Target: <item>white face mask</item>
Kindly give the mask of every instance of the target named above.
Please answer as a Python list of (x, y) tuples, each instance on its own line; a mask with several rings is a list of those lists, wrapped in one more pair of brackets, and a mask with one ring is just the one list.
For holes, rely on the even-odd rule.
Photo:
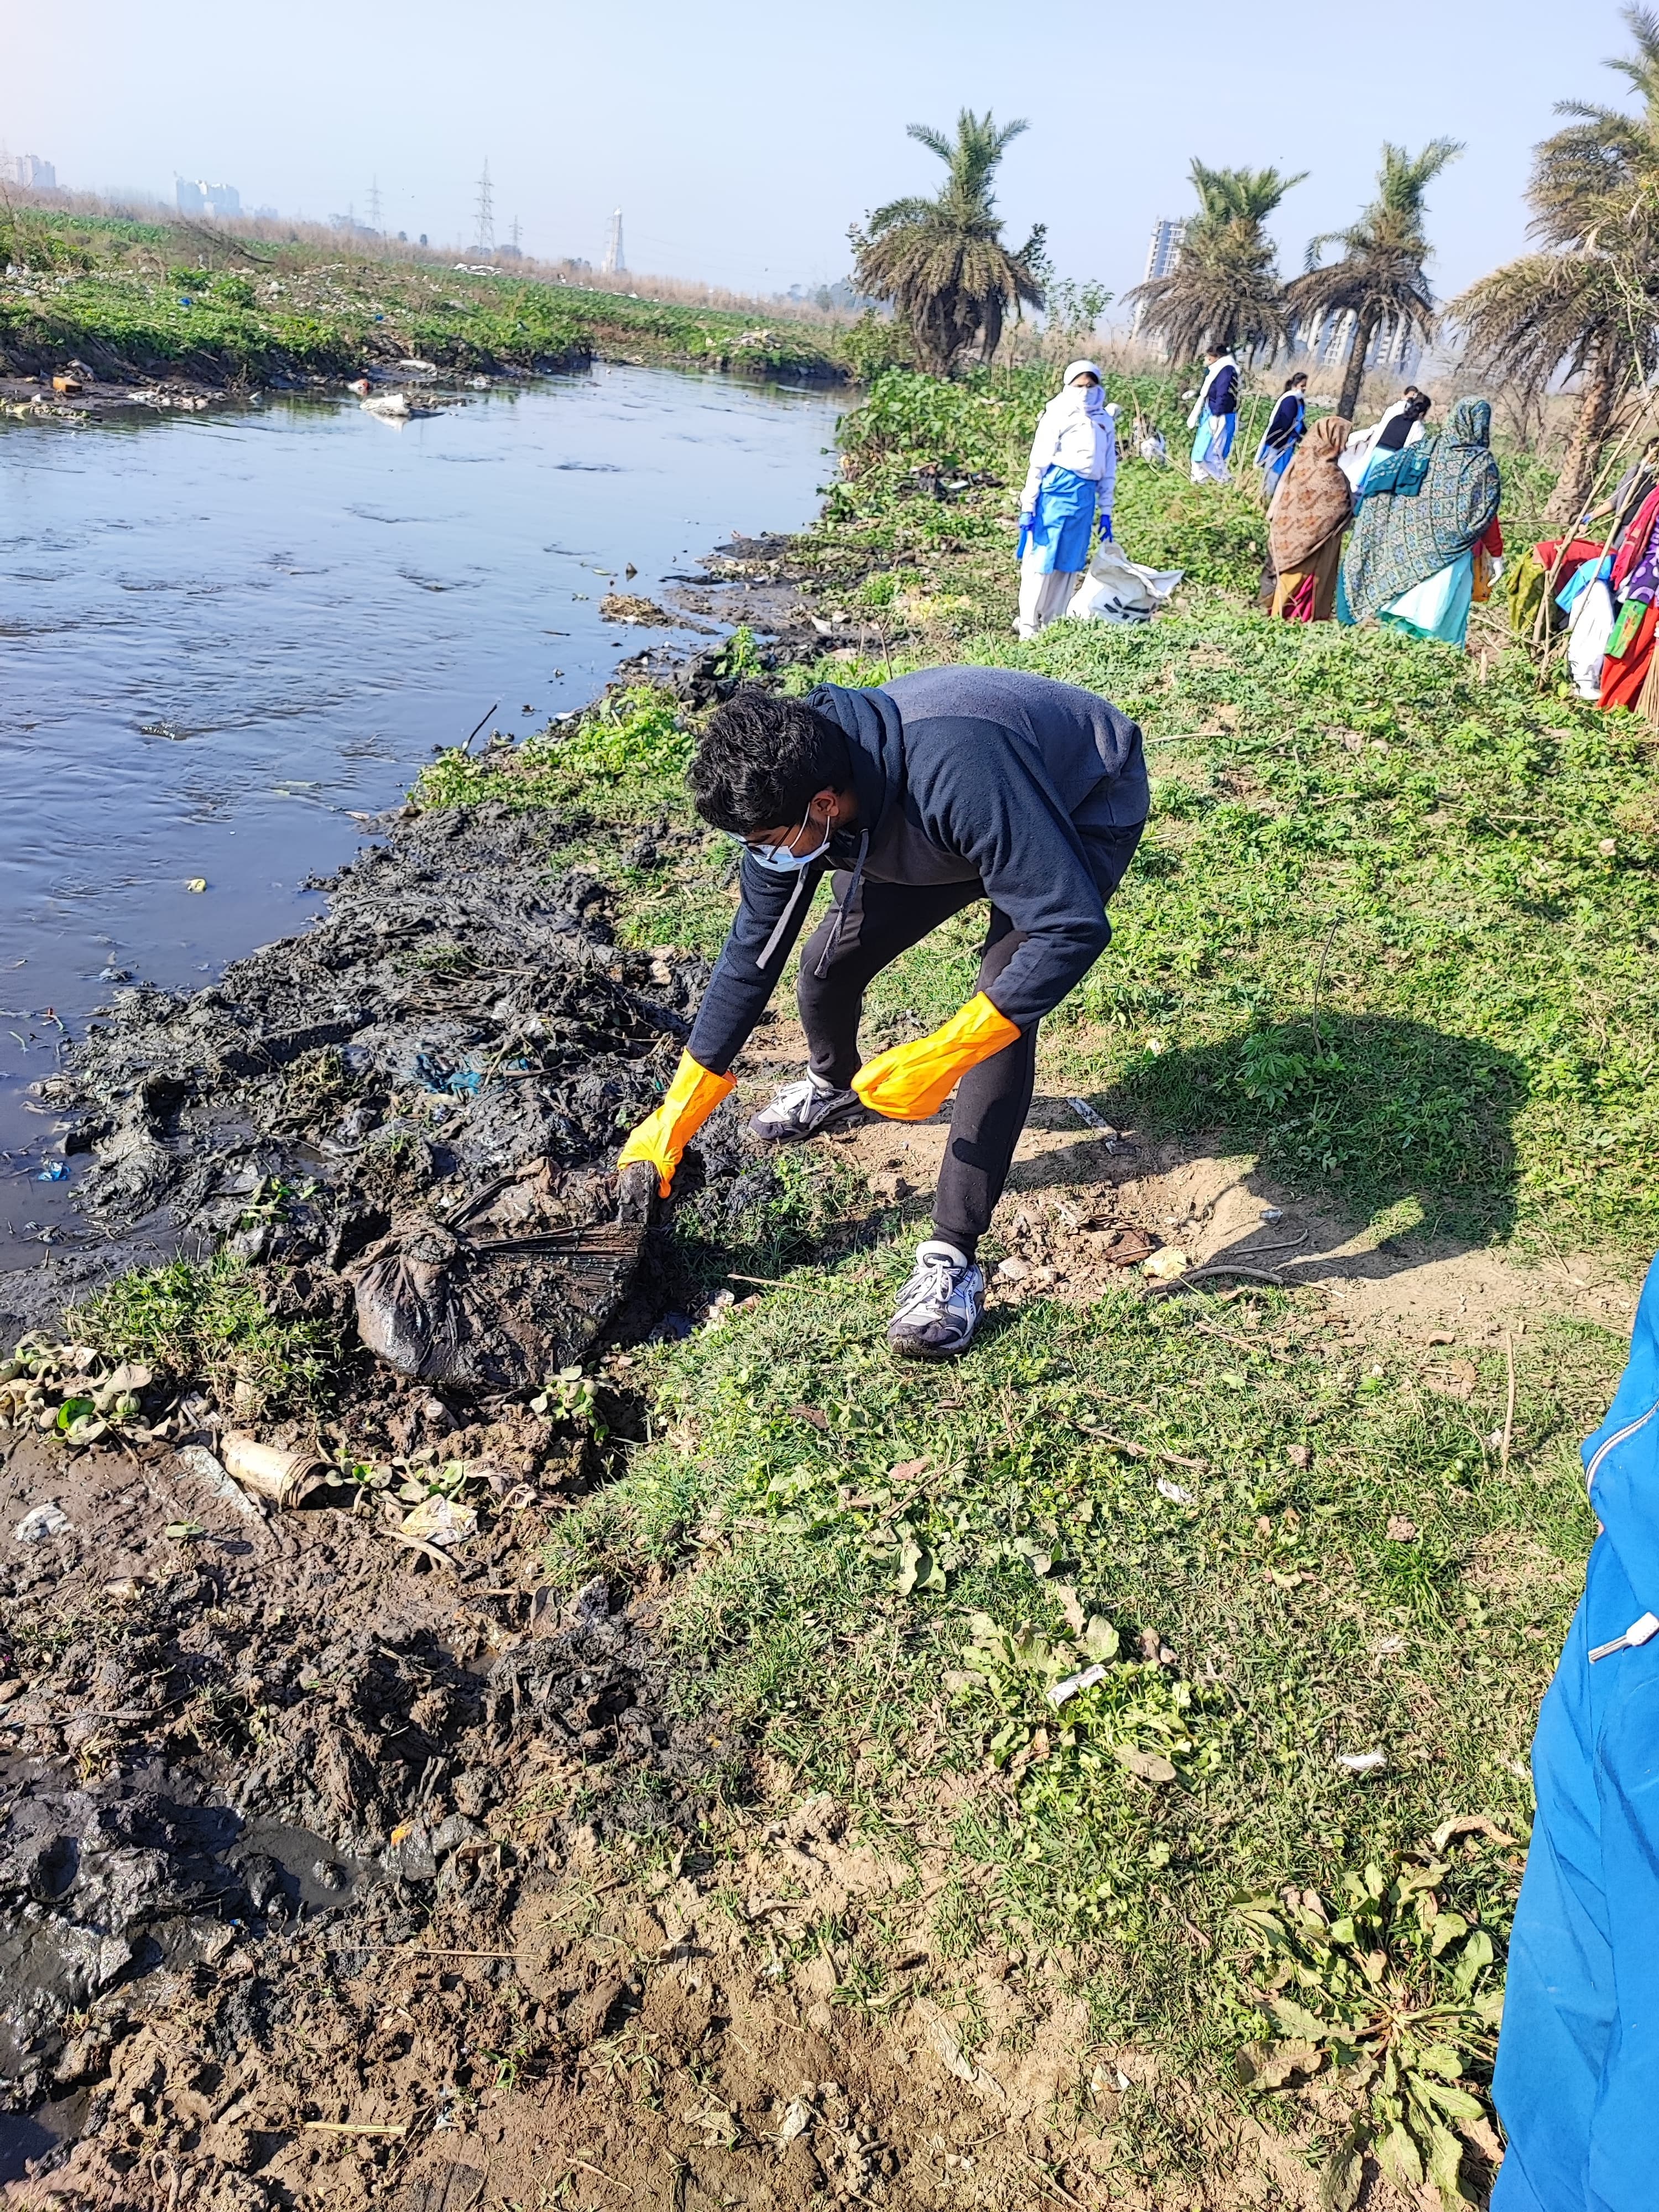
[[(827, 825), (820, 842), (805, 854), (796, 854), (787, 846), (764, 848), (748, 843), (744, 848), (759, 866), (771, 872), (785, 874), (795, 872), (810, 866), (827, 851), (831, 837), (830, 829)], [(801, 825), (805, 830), (811, 821), (810, 809)]]

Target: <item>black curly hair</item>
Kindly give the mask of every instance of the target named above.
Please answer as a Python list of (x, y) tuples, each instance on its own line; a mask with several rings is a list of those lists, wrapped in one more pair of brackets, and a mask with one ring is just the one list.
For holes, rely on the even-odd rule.
[(687, 775), (696, 812), (711, 826), (743, 836), (803, 821), (813, 796), (826, 787), (846, 790), (853, 780), (847, 739), (836, 724), (801, 700), (783, 697), (758, 685), (745, 685), (716, 711), (705, 728)]

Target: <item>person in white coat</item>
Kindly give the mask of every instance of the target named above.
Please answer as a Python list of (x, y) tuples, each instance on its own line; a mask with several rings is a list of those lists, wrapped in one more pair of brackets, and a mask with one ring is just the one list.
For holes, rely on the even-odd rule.
[(1066, 368), (1060, 392), (1046, 406), (1036, 427), (1021, 504), (1018, 550), (1021, 574), (1017, 635), (1029, 640), (1065, 610), (1087, 569), (1091, 537), (1097, 514), (1103, 540), (1110, 539), (1116, 465), (1116, 408), (1106, 402), (1102, 373), (1094, 363), (1081, 360)]

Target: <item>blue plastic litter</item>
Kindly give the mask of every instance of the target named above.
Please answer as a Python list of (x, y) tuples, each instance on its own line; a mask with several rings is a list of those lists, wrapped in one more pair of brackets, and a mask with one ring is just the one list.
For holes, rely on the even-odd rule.
[(69, 1171), (66, 1162), (50, 1160), (44, 1164), (35, 1180), (44, 1183), (58, 1182), (66, 1178)]
[(460, 1097), (471, 1097), (477, 1094), (486, 1080), (486, 1072), (465, 1066), (453, 1069), (422, 1050), (416, 1054), (413, 1065), (413, 1073), (426, 1090), (434, 1093)]

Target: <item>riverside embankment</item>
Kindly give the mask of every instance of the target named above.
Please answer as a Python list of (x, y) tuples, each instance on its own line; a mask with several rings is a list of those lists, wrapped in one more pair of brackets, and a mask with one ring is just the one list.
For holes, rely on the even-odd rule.
[(418, 360), (449, 375), (553, 373), (599, 359), (684, 365), (748, 374), (837, 381), (848, 374), (848, 356), (835, 325), (719, 307), (694, 307), (514, 275), (509, 265), (471, 267), (367, 257), (345, 244), (331, 251), (100, 217), (76, 218), (9, 208), (0, 222), (0, 371), (46, 380), (78, 364), (106, 381), (179, 380), (204, 389), (279, 389), (332, 385)]
[[(1432, 2152), (1480, 2201), (1501, 2150), (1487, 2104), (1495, 2004), (1528, 1815), (1524, 1749), (1591, 1533), (1571, 1440), (1600, 1415), (1655, 1212), (1646, 1069), (1658, 927), (1647, 743), (1639, 726), (1553, 696), (1490, 633), (1475, 655), (1269, 622), (1251, 609), (1261, 527), (1247, 499), (1126, 463), (1119, 509), (1129, 549), (1194, 575), (1170, 615), (1138, 631), (1062, 625), (1028, 648), (1009, 642), (1012, 485), (1030, 387), (899, 380), (850, 428), (848, 471), (815, 530), (715, 564), (735, 590), (686, 602), (784, 632), (775, 681), (868, 680), (932, 658), (1003, 659), (1104, 690), (1137, 716), (1155, 750), (1155, 813), (1100, 966), (1048, 1026), (1033, 1119), (988, 1247), (993, 1304), (974, 1358), (946, 1371), (895, 1367), (880, 1346), (945, 1128), (880, 1126), (780, 1160), (753, 1158), (740, 1116), (801, 1054), (781, 1000), (651, 1239), (616, 1342), (532, 1394), (396, 1374), (362, 1346), (358, 1284), (524, 1267), (615, 1268), (607, 1159), (663, 1065), (731, 912), (731, 851), (690, 817), (682, 772), (703, 705), (760, 656), (743, 640), (684, 685), (635, 684), (574, 724), (430, 762), (384, 853), (332, 886), (329, 921), (185, 998), (128, 997), (41, 1101), (85, 1138), (89, 1216), (117, 1236), (156, 1197), (223, 1257), (125, 1279), (74, 1317), (77, 1352), (21, 1362), (3, 1522), (54, 1502), (9, 1605), (19, 1795), (4, 1834), (11, 1869), (17, 2129), (54, 2164), (23, 2199), (97, 2207), (570, 2202), (1176, 2209), (1320, 2202), (1413, 2203), (1376, 2166), (1391, 2094), (1340, 2064), (1354, 2021), (1386, 1992), (1396, 2067), (1456, 2117)], [(972, 991), (974, 931), (964, 921), (880, 979), (866, 1034), (883, 1044), (929, 1027)], [(240, 1424), (326, 1463), (302, 1506), (251, 1520), (189, 1446), (231, 1452)], [(1167, 1291), (1134, 1262), (1158, 1244), (1237, 1273)], [(1176, 394), (1137, 392), (1173, 431)]]

